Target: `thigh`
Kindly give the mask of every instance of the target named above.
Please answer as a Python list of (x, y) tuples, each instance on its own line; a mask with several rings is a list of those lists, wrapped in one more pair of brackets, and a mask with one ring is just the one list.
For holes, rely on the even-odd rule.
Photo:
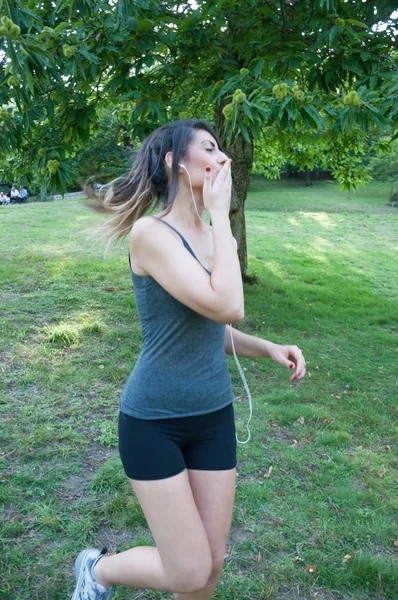
[(225, 471), (210, 471), (188, 470), (190, 484), (195, 502), (204, 527), (206, 532), (212, 555), (213, 567), (216, 570), (221, 569), (224, 559), (231, 525), (235, 495), (236, 479), (236, 468)]
[(192, 492), (208, 538), (211, 550), (214, 570), (220, 569), (224, 560), (225, 552), (231, 524), (235, 494), (236, 476), (236, 443), (234, 413), (232, 403), (222, 409), (208, 415), (201, 425), (202, 433), (200, 439), (183, 450)]
[(159, 552), (163, 566), (171, 577), (183, 573), (188, 574), (193, 572), (210, 573), (212, 566), (212, 558), (207, 536), (193, 496), (181, 449), (177, 442), (184, 428), (183, 420), (179, 419), (176, 424), (168, 420), (142, 420), (120, 413), (119, 418), (119, 449), (124, 468), (143, 511)]
[(212, 557), (207, 535), (193, 495), (187, 471), (185, 469), (182, 473), (166, 479), (150, 481), (130, 480), (134, 491), (141, 506), (154, 539), (164, 567), (167, 571), (173, 573), (197, 571), (210, 573), (212, 568)]

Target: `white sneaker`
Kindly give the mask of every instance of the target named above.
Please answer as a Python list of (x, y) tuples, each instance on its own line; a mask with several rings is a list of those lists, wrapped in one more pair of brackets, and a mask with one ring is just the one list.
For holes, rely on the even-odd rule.
[(71, 600), (105, 600), (109, 598), (114, 594), (111, 588), (107, 588), (97, 581), (93, 573), (93, 569), (98, 560), (106, 554), (107, 550), (106, 548), (101, 550), (95, 549), (87, 549), (80, 552), (75, 562), (76, 586)]

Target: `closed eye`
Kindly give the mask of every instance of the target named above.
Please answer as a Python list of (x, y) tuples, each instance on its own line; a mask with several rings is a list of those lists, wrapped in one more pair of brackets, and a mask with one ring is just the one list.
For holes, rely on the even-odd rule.
[(210, 149), (206, 149), (206, 151), (211, 152), (213, 152), (214, 149), (212, 148)]

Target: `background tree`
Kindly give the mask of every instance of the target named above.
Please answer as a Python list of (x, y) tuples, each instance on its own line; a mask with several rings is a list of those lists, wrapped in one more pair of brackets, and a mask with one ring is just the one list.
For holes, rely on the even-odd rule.
[[(162, 122), (187, 115), (211, 116), (233, 159), (233, 177), (237, 195), (230, 214), (234, 234), (238, 241), (241, 266), (245, 277), (247, 267), (244, 207), (253, 161), (254, 146), (258, 141), (295, 158), (308, 168), (319, 151), (345, 189), (366, 181), (366, 173), (358, 160), (371, 130), (397, 126), (398, 112), (397, 44), (391, 15), (398, 3), (384, 1), (364, 2), (329, 0), (282, 1), (230, 0), (198, 0), (196, 4), (149, 0), (108, 2), (89, 0), (46, 0), (38, 5), (34, 1), (0, 0), (1, 25), (0, 60), (0, 152), (2, 157), (17, 156), (14, 165), (20, 174), (33, 168), (40, 171), (47, 185), (63, 191), (72, 174), (69, 159), (79, 146), (86, 144), (97, 121), (100, 106), (113, 104), (119, 110), (129, 110), (129, 134), (141, 139)], [(375, 27), (380, 21), (385, 22), (385, 30)]]
[[(91, 135), (88, 143), (84, 147), (77, 151), (75, 156), (70, 160), (72, 183), (78, 189), (82, 183), (89, 179), (93, 179), (98, 183), (105, 183), (126, 173), (135, 157), (139, 144), (139, 140), (132, 140), (128, 134), (128, 127), (121, 112), (117, 113), (109, 107), (99, 111), (99, 116), (95, 134)], [(135, 149), (132, 144), (137, 145)]]

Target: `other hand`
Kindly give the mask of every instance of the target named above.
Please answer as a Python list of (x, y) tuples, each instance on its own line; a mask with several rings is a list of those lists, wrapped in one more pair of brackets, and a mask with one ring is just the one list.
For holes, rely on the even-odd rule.
[(306, 365), (304, 357), (301, 350), (295, 345), (280, 345), (271, 343), (268, 349), (269, 357), (276, 362), (285, 366), (295, 371), (290, 378), (290, 381), (301, 380), (304, 376), (306, 371), (305, 367)]

